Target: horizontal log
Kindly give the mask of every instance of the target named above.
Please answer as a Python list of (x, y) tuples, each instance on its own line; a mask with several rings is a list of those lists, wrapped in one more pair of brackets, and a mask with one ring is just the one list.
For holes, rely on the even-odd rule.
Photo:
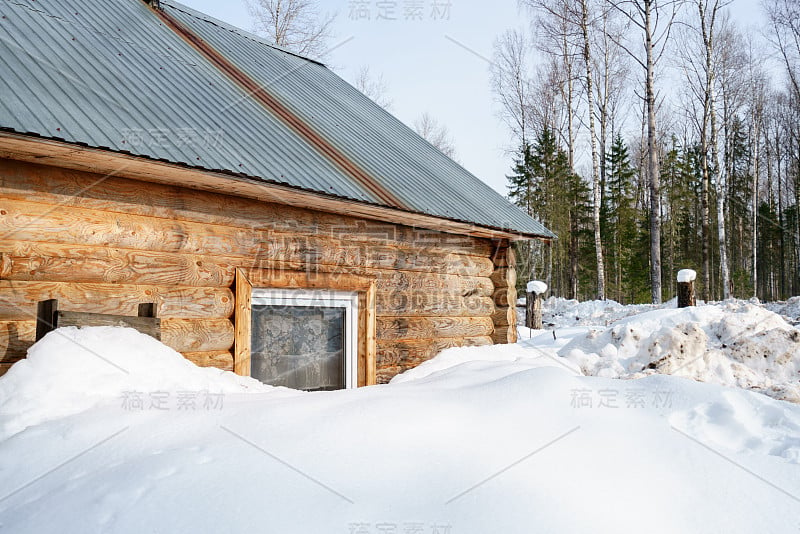
[(516, 264), (516, 255), (512, 247), (502, 246), (493, 251), (492, 258), (493, 262), (496, 267), (514, 267)]
[(377, 366), (379, 370), (389, 367), (399, 367), (405, 369), (415, 367), (425, 361), (429, 360), (440, 352), (448, 348), (463, 346), (475, 346), (492, 345), (492, 337), (484, 336), (461, 338), (443, 338), (427, 340), (401, 341), (378, 341), (377, 352)]
[(495, 269), (490, 278), (493, 283), (495, 288), (515, 287), (517, 279), (516, 269), (513, 267), (500, 267)]
[(115, 283), (128, 284), (173, 285), (208, 287), (230, 287), (233, 282), (236, 260), (210, 256), (168, 253), (83, 245), (67, 245), (36, 242), (0, 240), (0, 279), (16, 280)]
[(234, 329), (233, 324), (228, 318), (194, 319), (182, 319), (168, 318), (162, 320), (162, 342), (179, 352), (231, 351), (234, 341)]
[(63, 327), (75, 326), (79, 327), (88, 326), (115, 326), (133, 328), (140, 332), (153, 337), (157, 339), (161, 339), (161, 319), (150, 317), (102, 314), (73, 311), (62, 311), (60, 310), (55, 313), (56, 318), (53, 324), (60, 328)]
[(205, 352), (184, 352), (183, 355), (186, 359), (201, 367), (212, 367), (227, 371), (233, 371), (233, 357), (232, 353), (225, 351), (207, 351)]
[(383, 292), (378, 292), (376, 300), (376, 310), (377, 316), (423, 316), (446, 317), (452, 316), (469, 317), (476, 317), (489, 316), (496, 310), (490, 297), (463, 297), (456, 295), (451, 295), (423, 292), (404, 292), (396, 291), (391, 293)]
[[(230, 287), (233, 281), (233, 274), (237, 266), (248, 267), (252, 260), (245, 258), (197, 255), (80, 245), (66, 245), (50, 243), (0, 240), (0, 279), (28, 281), (44, 281), (114, 283), (157, 285), (180, 285), (210, 287)], [(339, 276), (362, 276), (375, 280), (379, 291), (406, 289), (425, 291), (445, 291), (461, 295), (492, 296), (493, 286), (488, 278), (482, 277), (395, 270), (383, 270), (358, 267), (341, 268), (337, 266), (318, 265), (306, 266), (296, 263), (270, 262), (264, 274), (258, 276), (261, 281), (275, 276), (274, 271), (288, 270), (298, 281), (298, 287), (311, 287), (321, 274), (335, 274)]]
[(13, 364), (9, 363), (0, 363), (0, 377), (1, 377), (10, 369)]
[(350, 285), (355, 287), (366, 282), (358, 278), (374, 279), (378, 292), (400, 291), (443, 292), (466, 297), (471, 296), (491, 296), (495, 288), (488, 278), (475, 276), (461, 276), (452, 274), (416, 272), (412, 271), (371, 269), (359, 267), (349, 267), (345, 269), (323, 265), (315, 265), (304, 268), (300, 264), (289, 262), (271, 262), (258, 269), (246, 269), (255, 287), (269, 287), (270, 281), (276, 278), (283, 281), (281, 287), (315, 288), (332, 278), (345, 284), (349, 280), (354, 280)]
[(26, 356), (28, 348), (35, 342), (36, 326), (36, 320), (27, 320), (25, 321), (0, 321), (0, 364), (13, 363)]
[(185, 318), (215, 318), (230, 317), (233, 310), (233, 295), (229, 288), (173, 287), (138, 285), (80, 283), (16, 281), (0, 280), (0, 320), (22, 320), (35, 318), (38, 301), (54, 298), (59, 300), (59, 308), (63, 310), (122, 315), (137, 315), (139, 302), (156, 302), (159, 306), (159, 317), (164, 318), (176, 317)]
[(493, 343), (498, 344), (503, 344), (516, 343), (517, 339), (517, 333), (516, 326), (507, 326), (503, 327), (499, 326), (495, 328), (494, 334), (491, 337)]
[(509, 306), (504, 307), (498, 307), (491, 317), (493, 324), (498, 327), (503, 326), (507, 326), (516, 324), (516, 308)]
[(380, 317), (377, 320), (377, 339), (381, 341), (396, 340), (434, 339), (438, 337), (448, 338), (467, 337), (490, 336), (494, 330), (494, 326), (490, 318), (485, 317)]
[[(229, 352), (233, 345), (233, 326), (230, 320), (225, 318), (199, 319), (185, 319), (167, 318), (161, 320), (161, 340), (165, 344), (178, 352), (208, 352), (212, 353)], [(35, 343), (36, 320), (15, 320), (13, 321), (0, 321), (0, 363), (13, 363), (25, 357), (29, 348)]]
[(493, 296), (493, 301), (496, 307), (500, 308), (503, 307), (512, 307), (516, 306), (517, 295), (516, 288), (512, 286), (507, 288), (501, 288), (496, 290)]
[(490, 258), (462, 254), (444, 253), (412, 247), (348, 243), (323, 236), (279, 233), (262, 229), (247, 229), (118, 213), (104, 212), (82, 208), (60, 206), (55, 209), (52, 205), (24, 201), (0, 202), (0, 231), (9, 239), (33, 242), (49, 242), (188, 254), (246, 257), (255, 268), (263, 261), (298, 261), (309, 265), (322, 264), (342, 267), (360, 266), (378, 269), (397, 269), (427, 272), (441, 272), (470, 276), (487, 276), (494, 271)]
[(0, 160), (0, 195), (17, 200), (31, 200), (100, 210), (254, 229), (270, 229), (282, 232), (325, 235), (348, 241), (385, 244), (404, 244), (456, 253), (462, 253), (488, 257), (492, 251), (491, 241), (485, 239), (333, 214), (192, 189), (106, 176), (98, 183), (98, 175), (9, 160)]

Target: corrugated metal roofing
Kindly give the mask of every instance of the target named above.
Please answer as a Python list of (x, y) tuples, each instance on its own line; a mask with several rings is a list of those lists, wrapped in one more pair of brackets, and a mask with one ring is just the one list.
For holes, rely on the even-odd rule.
[[(380, 205), (392, 205), (327, 157), (313, 141), (293, 130), (164, 23), (140, 0), (0, 0), (0, 127), (27, 134), (31, 134), (213, 170), (239, 173), (277, 183)], [(176, 3), (161, 1), (163, 12), (197, 35), (234, 66), (264, 88), (278, 102), (400, 203), (403, 209), (523, 234), (550, 237), (551, 233), (324, 66), (278, 49), (254, 36)]]

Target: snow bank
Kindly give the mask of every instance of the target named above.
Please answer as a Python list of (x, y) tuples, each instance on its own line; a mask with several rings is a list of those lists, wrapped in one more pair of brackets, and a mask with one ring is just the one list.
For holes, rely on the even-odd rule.
[(677, 282), (682, 283), (686, 283), (691, 282), (695, 280), (697, 275), (696, 271), (689, 269), (683, 269), (678, 271), (677, 276)]
[(764, 307), (776, 313), (781, 315), (789, 322), (796, 325), (800, 325), (800, 296), (794, 296), (784, 302), (765, 303)]
[[(222, 411), (133, 412), (103, 404), (71, 417), (49, 420), (0, 442), (0, 525), (14, 534), (53, 532), (139, 533), (144, 532), (309, 532), (352, 533), (411, 532), (463, 534), (501, 532), (697, 534), (710, 532), (796, 534), (800, 478), (800, 407), (743, 391), (666, 376), (625, 381), (572, 375), (562, 368), (532, 366), (519, 347), (507, 346), (444, 353), (440, 360), (459, 359), (463, 362), (417, 379), (383, 386), (282, 397), (231, 392)], [(142, 369), (166, 371), (167, 361), (145, 356)], [(81, 370), (100, 369), (93, 359), (82, 357), (75, 364)], [(137, 340), (126, 337), (114, 342), (116, 348)]]
[(714, 305), (690, 308), (656, 310), (632, 316), (603, 329), (592, 330), (582, 336), (578, 336), (559, 350), (559, 354), (578, 365), (586, 375), (620, 378), (634, 378), (656, 373), (677, 375), (703, 381), (757, 390), (779, 399), (800, 402), (800, 331), (788, 324), (778, 315), (755, 305), (739, 301), (730, 301)]
[(54, 330), (29, 349), (27, 358), (16, 363), (0, 380), (0, 439), (46, 420), (80, 412), (98, 404), (111, 401), (119, 403), (125, 394), (132, 392), (144, 393), (189, 391), (214, 393), (260, 391), (271, 389), (256, 380), (215, 369), (198, 367), (156, 339), (130, 328), (112, 327), (67, 327)]
[(543, 302), (543, 322), (546, 326), (559, 328), (594, 325), (607, 325), (629, 316), (638, 314), (655, 309), (670, 307), (674, 308), (676, 304), (674, 299), (662, 305), (623, 305), (613, 300), (580, 302), (576, 300), (551, 296)]
[(560, 358), (549, 352), (528, 348), (515, 344), (505, 345), (482, 346), (472, 347), (457, 347), (444, 350), (435, 357), (393, 378), (390, 384), (398, 384), (418, 380), (432, 376), (440, 377), (443, 371), (449, 370), (455, 367), (475, 363), (470, 369), (476, 370), (482, 367), (493, 367), (489, 365), (480, 365), (481, 363), (504, 362), (511, 362), (519, 364), (519, 368), (556, 367), (566, 370), (575, 375), (580, 375), (580, 369), (573, 364)]

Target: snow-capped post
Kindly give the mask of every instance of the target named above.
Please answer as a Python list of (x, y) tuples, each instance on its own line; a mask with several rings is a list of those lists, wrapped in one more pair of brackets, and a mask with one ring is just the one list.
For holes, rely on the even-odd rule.
[(696, 271), (689, 269), (682, 269), (677, 274), (677, 304), (678, 308), (683, 308), (696, 305), (694, 282), (696, 278)]
[(547, 286), (544, 282), (538, 281), (530, 281), (527, 283), (526, 304), (526, 327), (530, 329), (543, 329), (542, 318), (542, 296), (547, 290)]

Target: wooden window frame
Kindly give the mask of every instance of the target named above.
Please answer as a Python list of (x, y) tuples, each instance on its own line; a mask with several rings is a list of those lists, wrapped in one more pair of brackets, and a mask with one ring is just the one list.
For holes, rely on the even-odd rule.
[(234, 373), (250, 377), (251, 323), (252, 288), (277, 289), (294, 289), (311, 290), (318, 289), (354, 292), (358, 293), (358, 326), (359, 334), (357, 338), (357, 386), (376, 385), (376, 284), (373, 278), (358, 275), (265, 269), (245, 269), (236, 270), (234, 319), (235, 327), (234, 358)]

